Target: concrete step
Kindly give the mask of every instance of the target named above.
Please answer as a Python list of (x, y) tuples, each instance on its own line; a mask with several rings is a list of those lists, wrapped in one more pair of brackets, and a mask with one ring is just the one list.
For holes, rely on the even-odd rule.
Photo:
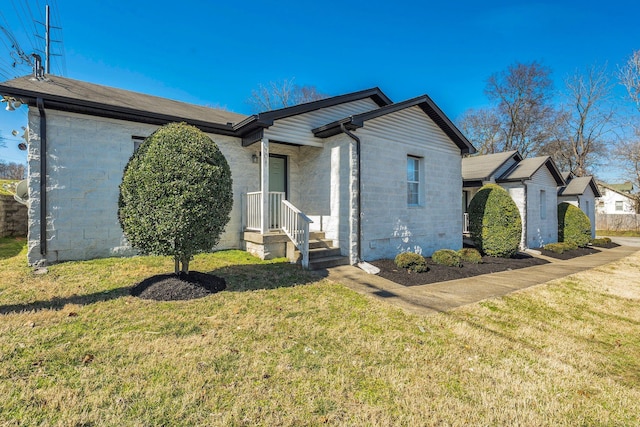
[(310, 239), (309, 246), (310, 249), (324, 248), (328, 249), (333, 248), (332, 241), (328, 240), (320, 239)]
[(349, 258), (341, 256), (331, 256), (329, 257), (325, 257), (317, 259), (310, 259), (309, 266), (310, 270), (318, 270), (343, 265), (349, 265)]
[(316, 232), (311, 232), (309, 233), (310, 237), (310, 240), (324, 240), (325, 238), (325, 232), (323, 231), (314, 231)]
[(340, 256), (341, 254), (339, 248), (313, 248), (315, 249), (310, 249), (309, 254), (309, 259), (312, 260), (329, 257)]

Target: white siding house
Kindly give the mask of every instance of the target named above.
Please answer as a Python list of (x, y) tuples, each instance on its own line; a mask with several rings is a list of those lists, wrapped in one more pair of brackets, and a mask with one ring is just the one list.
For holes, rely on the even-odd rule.
[(467, 201), (467, 207), (473, 195), (486, 183), (495, 183), (506, 189), (517, 206), (520, 212), (523, 229), (521, 243), (522, 248), (533, 248), (540, 247), (546, 244), (557, 242), (557, 187), (566, 184), (551, 157), (539, 157), (523, 159), (517, 151), (464, 158), (462, 163), (463, 179), (463, 189), (468, 194)]
[(330, 242), (332, 254), (338, 253), (349, 263), (392, 257), (407, 249), (427, 255), (440, 248), (459, 249), (462, 245), (460, 192), (462, 188), (461, 156), (476, 150), (427, 95), (393, 104), (379, 89), (375, 88), (287, 108), (247, 116), (50, 75), (46, 78), (23, 77), (0, 84), (0, 93), (29, 104), (29, 210), (28, 261), (33, 264), (133, 254), (117, 220), (119, 186), (124, 168), (138, 143), (164, 123), (184, 121), (200, 128), (220, 147), (232, 170), (234, 203), (230, 221), (216, 249), (243, 248), (264, 258), (282, 256), (297, 257), (295, 249), (302, 253), (303, 264), (309, 263), (311, 232), (318, 232), (314, 237)]
[(632, 214), (636, 213), (635, 201), (632, 195), (625, 190), (621, 190), (620, 188), (629, 188), (630, 192), (633, 188), (630, 182), (626, 186), (611, 184), (606, 184), (599, 181), (598, 186), (601, 195), (597, 198), (596, 205), (596, 212), (606, 214)]

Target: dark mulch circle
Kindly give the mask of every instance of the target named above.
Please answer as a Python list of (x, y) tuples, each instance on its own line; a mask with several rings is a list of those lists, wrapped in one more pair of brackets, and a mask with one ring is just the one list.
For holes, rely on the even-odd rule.
[(573, 250), (567, 251), (561, 254), (556, 253), (542, 248), (537, 248), (534, 250), (540, 251), (542, 255), (557, 259), (566, 260), (581, 256), (592, 254), (600, 252), (598, 249), (586, 247), (587, 248), (578, 248)]
[(493, 273), (502, 271), (519, 269), (548, 263), (548, 261), (539, 258), (535, 258), (526, 254), (519, 253), (513, 258), (505, 258), (483, 257), (481, 264), (466, 263), (461, 267), (450, 267), (436, 264), (429, 258), (425, 258), (430, 271), (423, 273), (413, 273), (408, 270), (399, 268), (395, 265), (394, 261), (389, 259), (373, 261), (370, 263), (381, 269), (379, 275), (382, 277), (405, 286), (412, 286), (428, 284), (471, 277), (479, 275)]
[(166, 274), (153, 276), (146, 279), (136, 285), (131, 289), (130, 294), (144, 299), (163, 301), (185, 300), (201, 298), (226, 289), (226, 284), (225, 279), (220, 277), (195, 271), (191, 271), (188, 275), (182, 274), (178, 275), (174, 274)]

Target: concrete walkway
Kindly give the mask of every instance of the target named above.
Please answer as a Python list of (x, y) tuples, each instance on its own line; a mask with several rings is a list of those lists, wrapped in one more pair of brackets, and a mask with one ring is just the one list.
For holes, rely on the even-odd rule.
[(356, 291), (388, 302), (416, 314), (430, 314), (448, 310), (485, 299), (499, 296), (583, 271), (618, 260), (639, 250), (638, 247), (620, 246), (612, 249), (601, 249), (600, 253), (588, 255), (567, 260), (560, 260), (539, 256), (551, 262), (547, 264), (520, 269), (425, 285), (407, 287), (375, 275), (370, 275), (358, 268), (350, 265), (334, 267), (328, 270), (328, 279), (342, 284)]

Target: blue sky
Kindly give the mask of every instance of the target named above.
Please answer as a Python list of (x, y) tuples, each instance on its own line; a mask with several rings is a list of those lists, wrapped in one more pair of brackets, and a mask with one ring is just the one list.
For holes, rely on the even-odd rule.
[[(539, 61), (552, 69), (557, 89), (561, 88), (562, 80), (577, 69), (607, 62), (612, 72), (640, 45), (640, 2), (628, 0), (592, 1), (541, 1), (537, 2), (483, 1), (432, 2), (428, 1), (363, 1), (343, 2), (331, 0), (320, 2), (283, 1), (275, 2), (157, 1), (51, 1), (53, 24), (64, 28), (53, 36), (64, 40), (64, 58), (54, 57), (51, 72), (73, 78), (199, 104), (224, 107), (240, 113), (252, 113), (246, 101), (258, 84), (290, 78), (300, 85), (315, 85), (321, 92), (334, 95), (378, 86), (395, 102), (427, 93), (453, 121), (466, 109), (480, 107), (488, 103), (483, 92), (487, 76), (517, 62)], [(3, 3), (0, 24), (8, 27), (28, 53), (38, 41), (26, 33), (39, 26), (25, 22), (28, 10), (38, 19), (44, 9), (44, 0), (14, 0)], [(6, 148), (0, 148), (0, 159), (22, 162), (27, 156), (18, 150), (10, 132), (26, 122), (26, 110), (15, 112), (0, 111), (0, 135), (8, 139)], [(0, 57), (8, 58), (4, 44), (0, 44)], [(13, 5), (24, 11), (16, 17)], [(53, 52), (60, 52), (60, 44), (54, 44)], [(619, 87), (616, 96), (624, 96)], [(614, 172), (602, 170), (613, 177)]]

